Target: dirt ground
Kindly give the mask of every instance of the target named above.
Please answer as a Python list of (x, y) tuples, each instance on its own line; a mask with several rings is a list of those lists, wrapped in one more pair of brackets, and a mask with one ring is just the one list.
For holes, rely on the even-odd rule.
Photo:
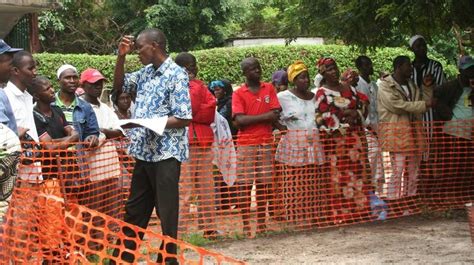
[(228, 240), (203, 247), (252, 264), (378, 264), (393, 263), (400, 264), (439, 263), (474, 264), (474, 247), (471, 243), (468, 220), (464, 212), (457, 213), (453, 216), (439, 215), (433, 216), (419, 215), (381, 222), (356, 225), (306, 232), (298, 232), (266, 236), (253, 239), (237, 240)]

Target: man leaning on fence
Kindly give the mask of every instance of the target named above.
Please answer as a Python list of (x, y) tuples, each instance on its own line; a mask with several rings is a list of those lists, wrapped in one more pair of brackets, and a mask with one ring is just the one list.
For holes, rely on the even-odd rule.
[[(173, 238), (177, 238), (179, 203), (179, 182), (181, 166), (181, 162), (188, 159), (189, 153), (187, 127), (192, 118), (188, 74), (171, 59), (166, 52), (166, 37), (159, 29), (146, 29), (140, 33), (135, 42), (130, 36), (123, 37), (118, 48), (118, 54), (114, 76), (114, 89), (137, 93), (134, 111), (132, 117), (138, 119), (155, 119), (161, 117), (168, 117), (166, 127), (163, 134), (159, 135), (149, 129), (142, 127), (132, 128), (129, 134), (131, 141), (128, 152), (137, 160), (133, 172), (130, 193), (125, 209), (125, 221), (143, 228), (147, 227), (154, 207), (160, 219), (162, 233)], [(126, 55), (131, 52), (133, 48), (137, 49), (139, 58), (144, 67), (134, 73), (124, 74), (124, 66)], [(124, 240), (124, 246), (132, 251), (137, 250), (137, 245), (134, 240)], [(177, 244), (167, 243), (166, 252), (172, 255), (177, 253)], [(126, 252), (121, 254), (121, 259), (128, 262), (133, 262), (135, 258), (133, 254)], [(130, 237), (135, 237), (136, 233), (131, 228), (124, 228), (124, 233)], [(166, 257), (166, 264), (178, 264), (175, 257)], [(158, 263), (164, 262), (161, 253), (158, 257)], [(119, 256), (119, 250), (115, 249), (114, 256)], [(164, 248), (163, 242), (160, 248)]]

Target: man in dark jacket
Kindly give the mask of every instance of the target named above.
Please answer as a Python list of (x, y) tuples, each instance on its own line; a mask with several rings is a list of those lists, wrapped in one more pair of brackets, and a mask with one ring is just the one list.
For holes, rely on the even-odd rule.
[(474, 196), (474, 180), (473, 176), (474, 146), (472, 142), (473, 137), (473, 112), (472, 105), (474, 82), (474, 59), (470, 56), (462, 56), (459, 61), (459, 74), (457, 78), (435, 88), (435, 96), (438, 101), (435, 110), (435, 119), (439, 122), (441, 134), (438, 140), (438, 171), (432, 185), (432, 195), (438, 194), (435, 192), (455, 192), (449, 196), (461, 196), (467, 199), (465, 195)]

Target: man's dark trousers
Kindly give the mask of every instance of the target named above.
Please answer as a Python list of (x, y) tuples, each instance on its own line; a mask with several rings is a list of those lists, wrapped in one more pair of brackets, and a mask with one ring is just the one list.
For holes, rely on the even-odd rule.
[[(179, 204), (179, 183), (181, 162), (174, 158), (170, 158), (165, 160), (157, 162), (150, 162), (142, 161), (137, 159), (133, 173), (130, 194), (125, 209), (125, 222), (135, 225), (145, 229), (147, 228), (153, 209), (156, 208), (161, 224), (162, 234), (177, 239)], [(166, 252), (170, 254), (177, 254), (177, 245), (168, 243), (166, 246)], [(128, 262), (134, 262), (134, 255), (124, 251), (121, 256), (121, 259)], [(134, 241), (130, 240), (124, 240), (124, 244), (127, 249), (135, 250), (137, 247)], [(131, 229), (124, 227), (123, 231), (126, 236), (131, 237), (136, 237), (136, 233)], [(165, 259), (168, 264), (177, 264), (176, 259)], [(119, 255), (117, 248), (113, 254), (116, 258)], [(159, 263), (163, 262), (160, 254), (157, 259)], [(143, 234), (140, 233), (138, 237), (143, 238)], [(163, 242), (160, 248), (163, 249)]]

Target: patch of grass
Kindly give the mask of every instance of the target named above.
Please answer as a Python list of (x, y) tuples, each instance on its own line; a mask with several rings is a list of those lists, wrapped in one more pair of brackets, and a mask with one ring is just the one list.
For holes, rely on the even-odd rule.
[(212, 241), (205, 238), (204, 238), (202, 234), (198, 233), (193, 233), (185, 235), (184, 235), (182, 239), (184, 241), (196, 246), (203, 246), (211, 243)]
[(241, 240), (246, 239), (245, 235), (243, 233), (234, 231), (234, 233), (233, 231), (230, 235), (230, 238), (237, 240)]

